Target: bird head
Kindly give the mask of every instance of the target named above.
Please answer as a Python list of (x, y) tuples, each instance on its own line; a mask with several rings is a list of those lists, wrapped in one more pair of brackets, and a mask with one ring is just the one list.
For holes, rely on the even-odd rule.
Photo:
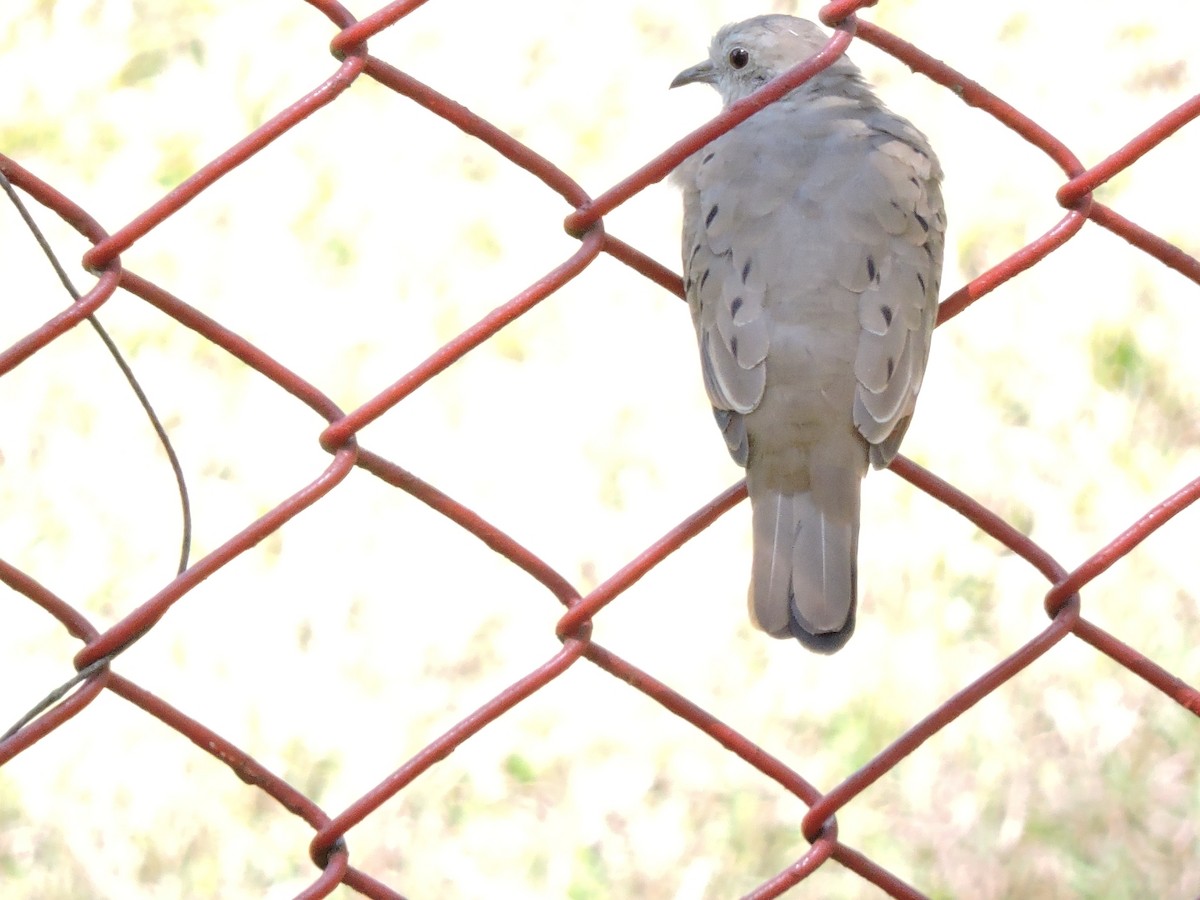
[[(693, 83), (705, 83), (714, 86), (727, 105), (747, 96), (767, 82), (814, 55), (825, 46), (830, 37), (817, 26), (807, 20), (785, 15), (765, 15), (725, 26), (718, 31), (709, 48), (709, 58), (679, 73), (671, 83), (671, 88)], [(825, 73), (858, 76), (858, 69), (843, 56), (830, 66)]]

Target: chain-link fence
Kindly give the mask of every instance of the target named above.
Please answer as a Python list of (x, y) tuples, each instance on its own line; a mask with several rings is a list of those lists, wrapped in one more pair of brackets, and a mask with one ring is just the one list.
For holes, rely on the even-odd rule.
[[(1194, 896), (1200, 889), (1199, 617), (1195, 555), (1200, 452), (1195, 132), (1200, 106), (1189, 56), (1200, 17), (1187, 3), (1151, 14), (1117, 1), (1061, 10), (1004, 3), (966, 15), (948, 3), (831, 3), (819, 13), (896, 108), (929, 134), (946, 167), (950, 244), (934, 356), (907, 453), (864, 486), (859, 634), (836, 658), (750, 633), (743, 610), (750, 548), (743, 489), (707, 414), (676, 268), (678, 197), (658, 181), (710, 137), (714, 98), (666, 96), (670, 75), (699, 58), (717, 25), (763, 11), (732, 4), (492, 5), (398, 2), (372, 12), (314, 0), (290, 10), (182, 1), (163, 4), (28, 4), (2, 25), (8, 90), (0, 168), (62, 259), (83, 258), (78, 300), (67, 302), (14, 209), (5, 218), (0, 541), (6, 715), (14, 721), (75, 670), (85, 674), (0, 741), (0, 871), (7, 896), (548, 896), (912, 896)], [(107, 324), (172, 440), (194, 509), (194, 558), (171, 578), (179, 543), (169, 460), (86, 320)]]

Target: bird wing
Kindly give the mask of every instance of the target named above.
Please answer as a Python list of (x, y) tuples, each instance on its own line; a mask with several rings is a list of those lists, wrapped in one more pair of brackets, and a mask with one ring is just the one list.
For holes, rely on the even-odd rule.
[(859, 259), (844, 268), (843, 286), (859, 293), (859, 336), (855, 365), (857, 384), (853, 413), (855, 426), (871, 446), (870, 459), (875, 468), (883, 468), (894, 458), (910, 421), (926, 365), (936, 316), (945, 225), (939, 182), (941, 172), (923, 137), (904, 121), (893, 117), (872, 126), (866, 173), (847, 188), (858, 194), (850, 205), (866, 213), (863, 226), (877, 235), (877, 239), (859, 242)]
[(725, 152), (727, 141), (720, 138), (697, 153), (683, 168), (684, 199), (683, 252), (685, 289), (698, 339), (705, 388), (732, 458), (744, 467), (749, 455), (743, 416), (757, 408), (765, 389), (766, 369), (764, 364), (769, 348), (769, 322), (764, 310), (765, 285), (750, 256), (731, 245), (731, 232), (737, 222), (765, 214), (781, 200), (761, 190), (766, 180), (733, 171), (728, 163), (736, 155)]

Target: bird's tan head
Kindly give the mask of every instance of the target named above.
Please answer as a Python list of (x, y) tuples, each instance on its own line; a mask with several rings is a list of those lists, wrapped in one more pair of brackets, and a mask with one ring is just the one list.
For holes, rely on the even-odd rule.
[[(672, 88), (691, 83), (713, 84), (727, 105), (741, 99), (790, 68), (815, 55), (829, 40), (829, 36), (811, 21), (785, 15), (765, 15), (725, 26), (718, 31), (710, 46), (708, 59), (679, 73), (671, 84)], [(843, 56), (829, 68), (826, 72), (857, 75), (859, 70)]]

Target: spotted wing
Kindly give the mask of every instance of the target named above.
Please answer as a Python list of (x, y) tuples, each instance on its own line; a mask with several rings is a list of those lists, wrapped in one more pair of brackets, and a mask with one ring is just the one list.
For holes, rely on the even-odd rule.
[(764, 393), (769, 339), (768, 319), (764, 313), (765, 287), (749, 247), (738, 247), (739, 223), (763, 214), (780, 200), (763, 192), (763, 177), (750, 178), (726, 164), (737, 155), (728, 151), (732, 135), (711, 143), (685, 164), (683, 251), (685, 290), (697, 335), (705, 387), (732, 457), (743, 466), (749, 455), (743, 416), (756, 408)]
[(942, 173), (923, 136), (901, 119), (892, 118), (874, 125), (866, 172), (853, 188), (859, 194), (855, 206), (866, 213), (861, 255), (843, 277), (842, 285), (859, 293), (860, 332), (855, 363), (857, 386), (854, 407), (854, 424), (869, 443), (871, 463), (879, 469), (893, 460), (912, 416), (926, 366), (936, 314), (946, 225), (939, 184)]

